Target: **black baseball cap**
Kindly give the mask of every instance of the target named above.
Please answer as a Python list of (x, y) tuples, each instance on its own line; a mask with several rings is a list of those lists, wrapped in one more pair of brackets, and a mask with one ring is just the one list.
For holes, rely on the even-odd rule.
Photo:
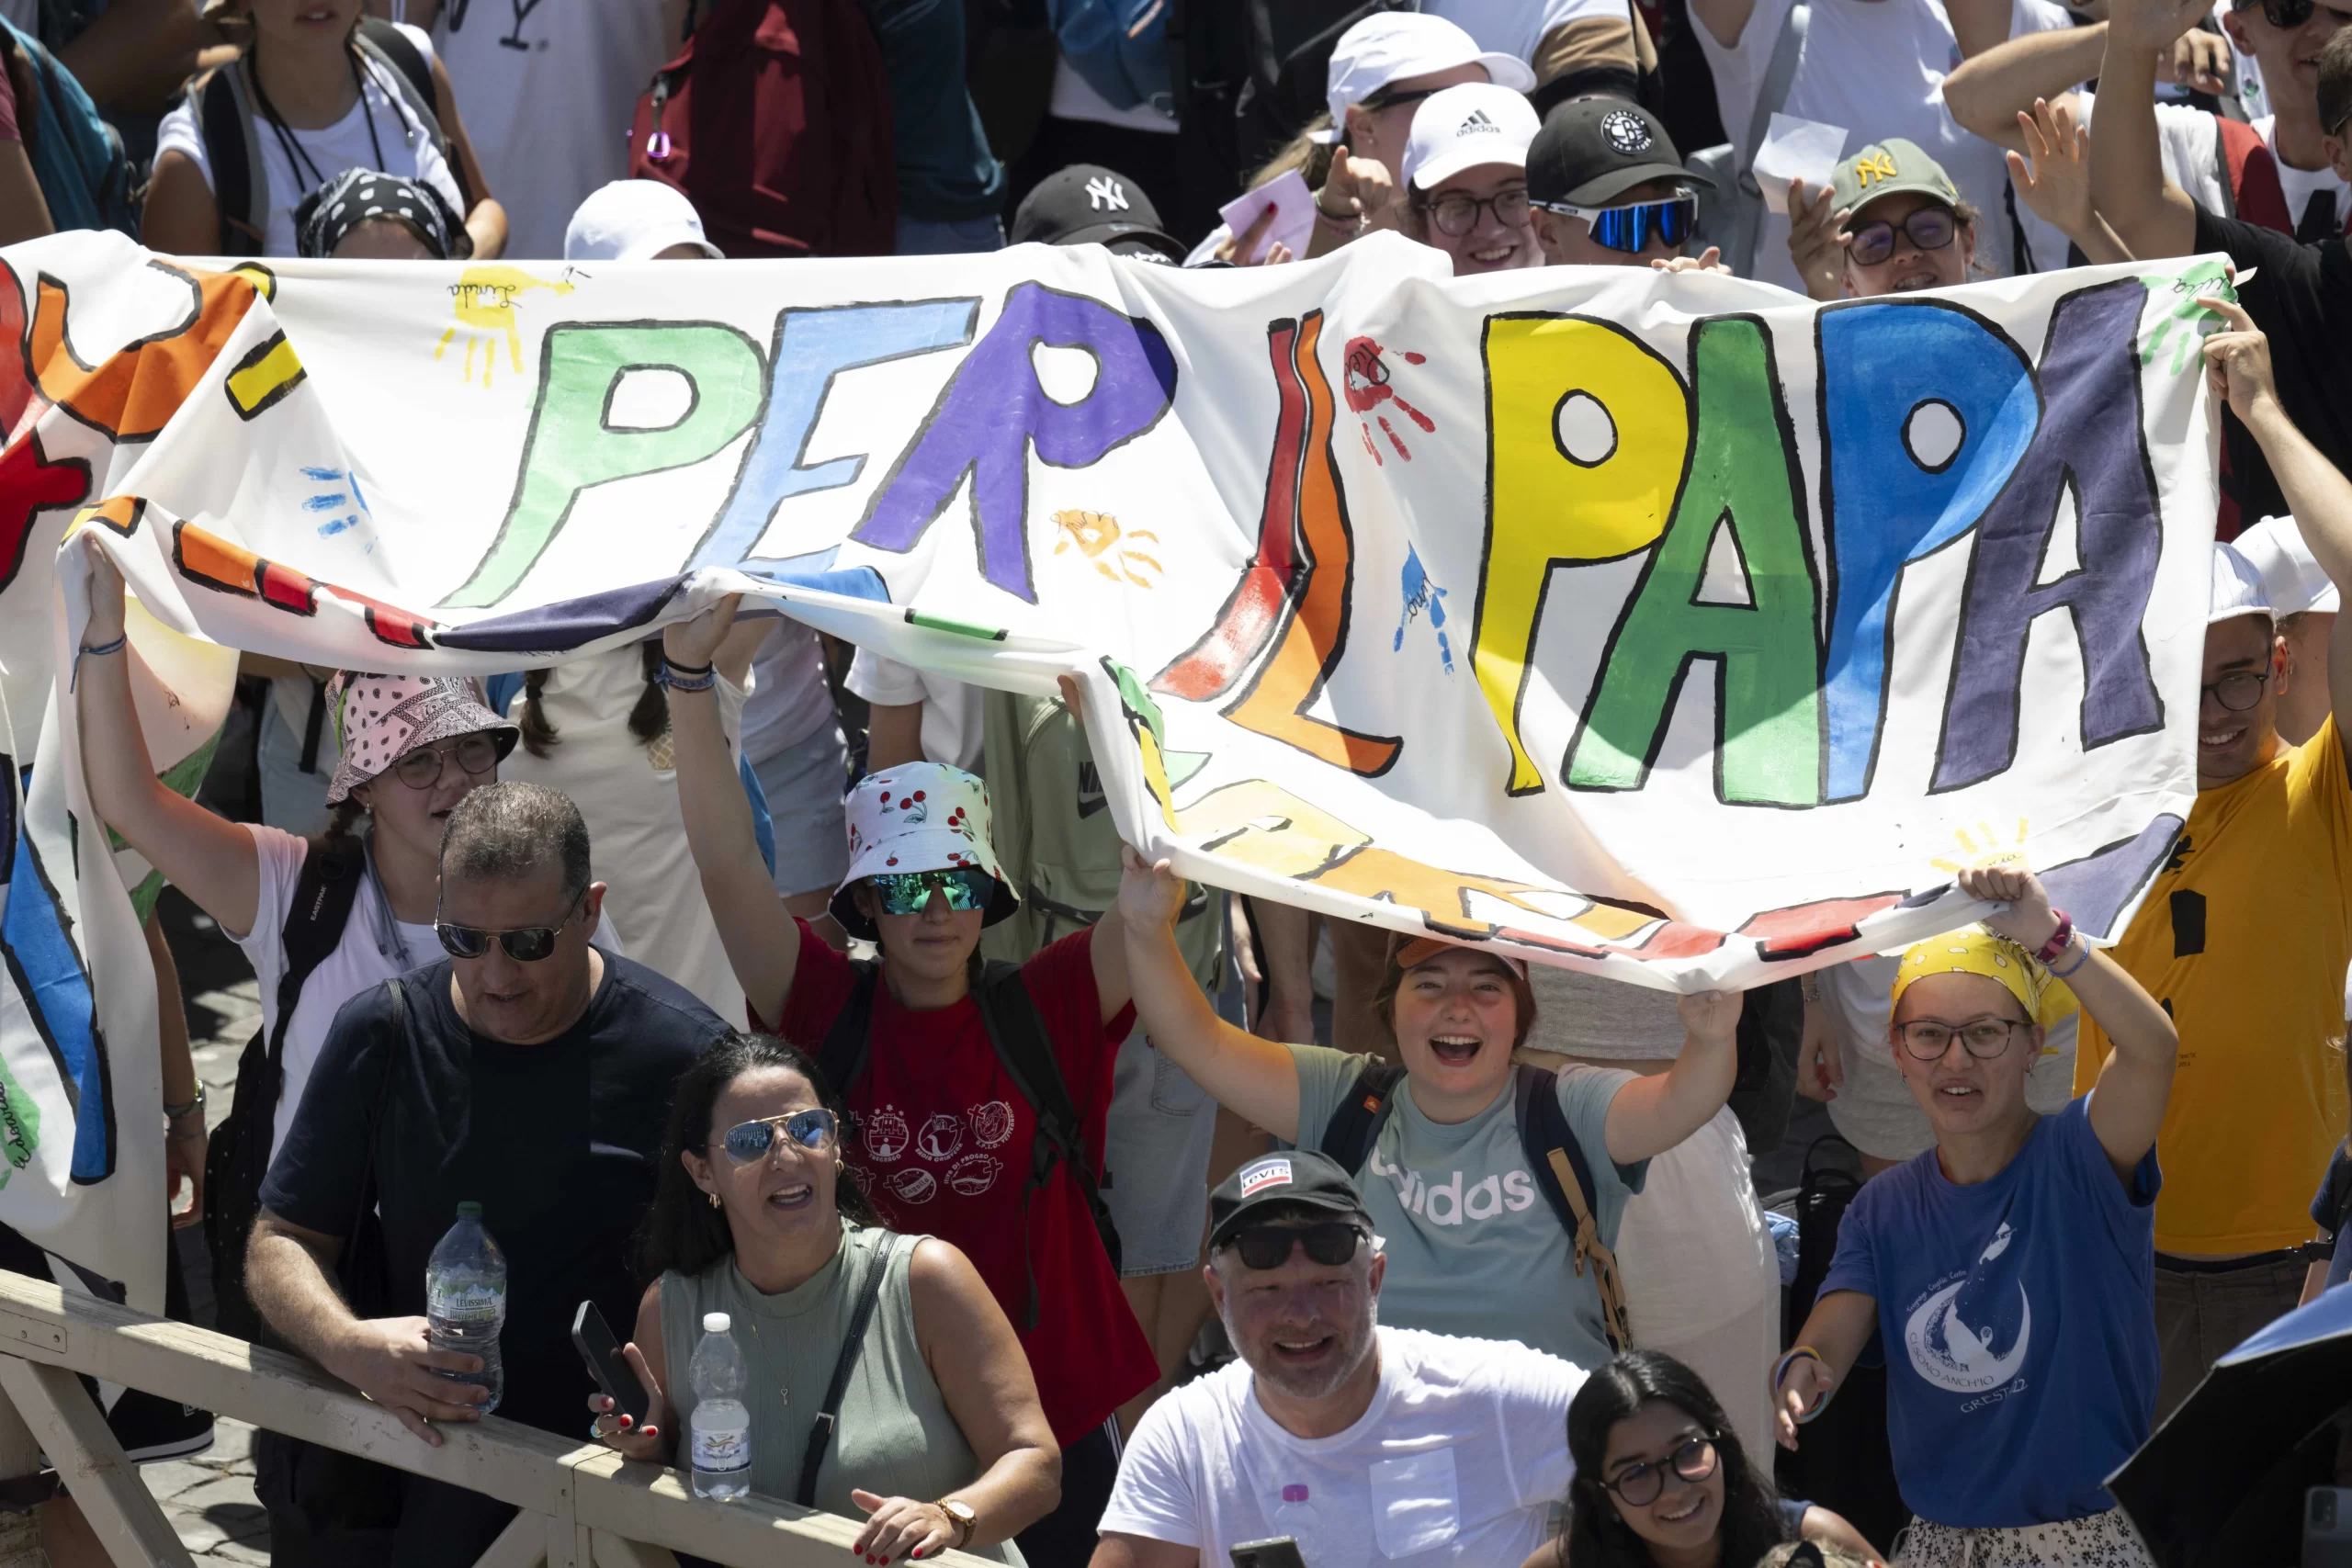
[(1212, 1227), (1209, 1242), (1211, 1251), (1226, 1244), (1256, 1215), (1278, 1205), (1300, 1205), (1324, 1210), (1343, 1218), (1366, 1218), (1363, 1200), (1348, 1174), (1329, 1157), (1310, 1150), (1295, 1150), (1254, 1160), (1234, 1172), (1209, 1195)]
[(1150, 261), (1182, 264), (1188, 249), (1164, 231), (1156, 208), (1143, 189), (1128, 177), (1099, 165), (1073, 164), (1057, 171), (1035, 186), (1017, 208), (1008, 234), (1012, 243), (1034, 242), (1056, 245), (1102, 243), (1117, 254)]
[(1607, 203), (1631, 188), (1652, 180), (1672, 178), (1712, 188), (1714, 181), (1685, 168), (1665, 127), (1644, 107), (1623, 98), (1601, 96), (1570, 100), (1553, 107), (1528, 150), (1526, 171), (1530, 201), (1590, 207)]

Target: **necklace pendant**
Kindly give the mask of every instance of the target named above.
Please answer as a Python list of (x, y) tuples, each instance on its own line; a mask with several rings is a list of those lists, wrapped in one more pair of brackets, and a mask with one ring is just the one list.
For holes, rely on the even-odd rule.
[(789, 1398), (788, 1386), (779, 1385), (778, 1392), (779, 1405), (788, 1405)]

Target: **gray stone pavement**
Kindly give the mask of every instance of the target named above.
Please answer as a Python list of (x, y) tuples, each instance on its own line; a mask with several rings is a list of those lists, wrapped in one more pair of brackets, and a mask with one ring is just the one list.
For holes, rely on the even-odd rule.
[[(238, 1055), (260, 1022), (257, 985), (243, 955), (203, 914), (169, 890), (164, 906), (165, 927), (180, 976), (197, 1074), (208, 1089), (208, 1122), (216, 1130), (232, 1107)], [(177, 1534), (200, 1564), (268, 1562), (266, 1519), (254, 1492), (253, 1427), (223, 1416), (217, 1421), (211, 1449), (184, 1460), (142, 1466), (141, 1476), (162, 1504)], [(209, 1318), (211, 1297), (209, 1269), (198, 1230), (176, 1233), (199, 1322)]]

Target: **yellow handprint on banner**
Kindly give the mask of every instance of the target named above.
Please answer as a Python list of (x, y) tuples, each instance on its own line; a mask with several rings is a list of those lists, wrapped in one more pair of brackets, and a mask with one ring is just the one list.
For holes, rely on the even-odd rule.
[(509, 265), (492, 265), (467, 268), (450, 288), (457, 323), (445, 330), (434, 353), (438, 361), (464, 328), (464, 379), (470, 384), (476, 348), (482, 350), (482, 388), (490, 388), (496, 355), (495, 333), (503, 332), (513, 369), (519, 375), (523, 369), (520, 335), (516, 320), (517, 296), (534, 289), (550, 289), (560, 297), (574, 290), (568, 277), (548, 281)]

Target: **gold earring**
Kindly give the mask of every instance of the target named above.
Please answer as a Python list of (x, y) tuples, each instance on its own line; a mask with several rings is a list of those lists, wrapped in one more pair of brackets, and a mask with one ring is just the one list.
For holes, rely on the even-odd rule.
[(709, 1204), (713, 1209), (718, 1209), (722, 1207), (721, 1200), (716, 1192), (710, 1192), (707, 1194)]

